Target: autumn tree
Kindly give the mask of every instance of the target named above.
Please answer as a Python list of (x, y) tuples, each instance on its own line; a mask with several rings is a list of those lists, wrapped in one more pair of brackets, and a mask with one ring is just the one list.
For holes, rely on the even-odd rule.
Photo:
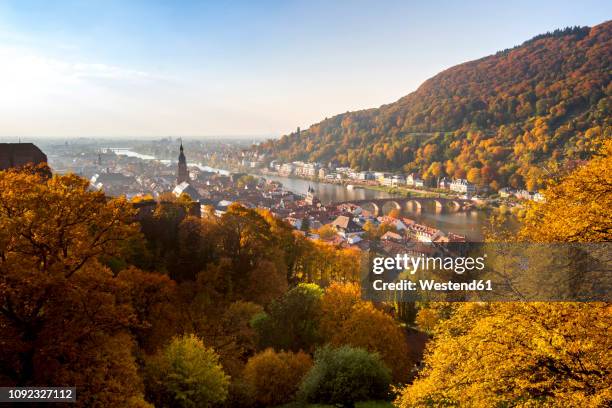
[[(229, 268), (225, 268), (225, 273), (230, 289), (236, 295), (253, 293), (253, 283), (257, 284), (259, 281), (248, 279), (253, 271), (267, 269), (269, 274), (279, 276), (284, 275), (281, 280), (286, 278), (286, 268), (284, 252), (265, 217), (256, 211), (248, 209), (238, 204), (232, 204), (226, 213), (221, 216), (219, 223), (219, 230), (216, 239), (220, 247), (220, 257), (229, 260)], [(260, 282), (265, 285), (270, 282)]]
[(125, 285), (124, 289), (136, 317), (136, 321), (130, 329), (140, 348), (147, 353), (154, 353), (181, 329), (178, 291), (175, 282), (165, 275), (142, 271), (134, 267), (130, 267), (120, 272), (117, 277), (118, 281)]
[[(397, 231), (396, 227), (390, 223), (386, 222), (381, 223), (377, 225), (371, 221), (367, 221), (364, 226), (365, 235), (364, 235), (367, 239), (374, 240), (379, 240), (385, 233), (390, 231), (393, 232)], [(390, 217), (399, 218), (399, 211), (395, 209), (389, 214)]]
[(378, 353), (382, 361), (391, 369), (394, 382), (406, 382), (413, 364), (410, 359), (410, 352), (405, 334), (398, 324), (392, 317), (377, 309), (370, 303), (366, 303), (355, 308), (349, 318), (340, 327), (330, 340), (330, 344), (341, 345), (349, 345), (363, 348), (369, 351)]
[(480, 169), (476, 168), (472, 168), (467, 172), (467, 176), (466, 177), (469, 182), (478, 185), (481, 183), (481, 174)]
[(520, 238), (538, 242), (608, 242), (612, 240), (612, 220), (610, 216), (610, 208), (612, 208), (612, 174), (610, 170), (612, 166), (612, 141), (608, 140), (593, 159), (570, 174), (553, 183), (544, 193), (545, 202), (528, 202), (525, 216), (522, 222)]
[(609, 351), (611, 344), (608, 329), (612, 323), (610, 306), (605, 304), (583, 303), (501, 303), (486, 304), (467, 303), (460, 306), (449, 319), (437, 324), (434, 342), (425, 358), (425, 369), (414, 383), (406, 388), (397, 402), (400, 407), (431, 406), (432, 402), (440, 404), (467, 406), (479, 406), (529, 404), (602, 407), (608, 405), (612, 397), (609, 385), (612, 363)]
[(334, 282), (327, 287), (321, 299), (321, 313), (320, 330), (325, 339), (329, 339), (333, 337), (341, 324), (345, 321), (349, 319), (355, 306), (365, 303), (361, 298), (361, 291), (358, 283), (346, 283)]
[(364, 348), (369, 351), (378, 353), (380, 357), (392, 371), (394, 381), (401, 382), (407, 379), (411, 369), (410, 352), (405, 334), (397, 322), (389, 315), (375, 308), (371, 302), (362, 300), (360, 294), (360, 290), (357, 284), (345, 284), (335, 283), (327, 288), (321, 300), (322, 317), (320, 327), (326, 341), (333, 345), (347, 345)]
[(322, 227), (315, 231), (315, 233), (319, 235), (320, 239), (325, 240), (330, 240), (337, 236), (337, 232), (336, 231), (331, 225), (332, 224), (326, 224), (322, 226)]
[[(414, 383), (406, 387), (396, 403), (401, 407), (423, 407), (438, 404), (468, 406), (509, 406), (518, 405), (583, 406), (600, 407), (609, 406), (612, 399), (610, 383), (612, 362), (609, 351), (612, 346), (608, 330), (612, 323), (612, 310), (608, 303), (464, 303), (453, 307), (429, 308), (430, 312), (426, 314), (419, 313), (417, 321), (433, 333), (434, 338), (425, 357), (425, 368)], [(530, 204), (519, 233), (518, 239), (539, 242), (596, 242), (609, 240), (609, 217), (605, 214), (612, 190), (606, 170), (610, 165), (610, 145), (608, 141), (601, 153), (587, 164), (555, 182), (544, 194), (546, 202)]]
[(307, 239), (295, 231), (291, 225), (285, 221), (277, 217), (273, 216), (271, 211), (261, 209), (256, 211), (265, 219), (269, 226), (270, 232), (274, 238), (275, 244), (282, 250), (286, 271), (287, 282), (291, 284), (296, 284), (300, 281), (296, 276), (298, 270), (300, 266), (300, 260), (308, 250), (306, 245)]
[(250, 393), (255, 402), (264, 406), (274, 406), (290, 402), (294, 399), (303, 378), (312, 366), (312, 360), (309, 355), (301, 351), (296, 353), (283, 351), (277, 352), (272, 349), (267, 349), (249, 358), (244, 371), (243, 376), (249, 388)]
[(207, 344), (213, 346), (219, 355), (222, 364), (226, 373), (233, 377), (238, 377), (249, 357), (255, 353), (257, 349), (257, 333), (251, 325), (251, 321), (254, 317), (263, 312), (262, 306), (251, 302), (237, 301), (232, 303), (223, 311), (220, 319), (214, 319), (202, 330), (200, 334)]
[(415, 321), (419, 329), (430, 334), (433, 334), (438, 324), (449, 318), (456, 308), (457, 304), (442, 302), (421, 302), (419, 307)]
[(141, 394), (140, 384), (131, 350), (133, 344), (128, 330), (134, 322), (132, 308), (122, 294), (123, 288), (109, 269), (98, 263), (98, 257), (120, 254), (122, 242), (134, 237), (136, 230), (132, 223), (133, 211), (125, 199), (108, 199), (103, 193), (90, 191), (88, 181), (73, 175), (47, 177), (12, 170), (0, 172), (0, 326), (3, 345), (0, 352), (0, 374), (3, 384), (24, 385), (72, 384), (79, 387), (79, 404), (121, 405)]
[(192, 334), (174, 338), (168, 346), (148, 361), (145, 371), (145, 381), (147, 398), (158, 407), (213, 407), (226, 400), (228, 391), (229, 378), (224, 372), (218, 361), (218, 357), (212, 349), (205, 346), (201, 340)]

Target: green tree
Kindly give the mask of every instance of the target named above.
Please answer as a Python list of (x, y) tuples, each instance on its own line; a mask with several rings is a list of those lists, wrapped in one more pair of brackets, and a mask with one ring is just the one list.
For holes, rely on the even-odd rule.
[(333, 404), (341, 404), (351, 408), (356, 402), (374, 399), (385, 399), (389, 397), (391, 376), (389, 370), (380, 359), (377, 354), (372, 354), (363, 349), (344, 346), (337, 348), (327, 346), (318, 350), (315, 354), (314, 366), (305, 377), (301, 386), (300, 397), (310, 402)]
[(299, 284), (298, 286), (290, 290), (280, 298), (272, 302), (269, 307), (268, 313), (264, 313), (255, 317), (252, 323), (259, 336), (259, 345), (261, 349), (271, 347), (277, 350), (310, 351), (320, 342), (319, 323), (321, 312), (320, 300), (323, 292), (316, 284)]
[(181, 337), (174, 338), (167, 347), (148, 361), (145, 370), (145, 386), (147, 398), (158, 407), (183, 407), (187, 408), (206, 407), (211, 407), (223, 402), (227, 398), (229, 382), (229, 378), (224, 372), (218, 361), (218, 355), (211, 349), (206, 347), (201, 340), (193, 335), (186, 335)]

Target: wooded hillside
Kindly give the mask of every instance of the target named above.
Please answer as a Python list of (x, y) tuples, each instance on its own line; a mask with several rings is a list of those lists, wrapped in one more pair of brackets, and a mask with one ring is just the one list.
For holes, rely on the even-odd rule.
[(540, 186), (549, 173), (557, 170), (558, 166), (589, 158), (611, 134), (612, 87), (610, 80), (612, 69), (612, 22), (606, 22), (594, 27), (573, 27), (537, 36), (521, 45), (478, 60), (458, 65), (442, 72), (425, 82), (414, 92), (393, 103), (378, 108), (341, 114), (322, 121), (301, 132), (285, 135), (279, 140), (265, 142), (257, 148), (283, 160), (333, 161), (362, 170), (418, 171), (431, 180), (443, 175), (459, 178), (467, 177), (470, 181), (496, 189), (508, 185), (533, 190)]

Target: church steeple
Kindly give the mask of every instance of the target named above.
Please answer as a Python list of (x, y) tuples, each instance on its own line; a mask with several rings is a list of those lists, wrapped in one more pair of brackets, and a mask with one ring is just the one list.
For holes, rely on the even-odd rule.
[(309, 184), (306, 196), (305, 201), (308, 205), (316, 205), (320, 203), (320, 201), (316, 195), (315, 194), (315, 189), (310, 185)]
[(179, 157), (178, 158), (178, 170), (177, 183), (179, 184), (183, 182), (189, 182), (189, 174), (187, 168), (186, 158), (184, 154), (184, 150), (183, 145), (181, 140)]

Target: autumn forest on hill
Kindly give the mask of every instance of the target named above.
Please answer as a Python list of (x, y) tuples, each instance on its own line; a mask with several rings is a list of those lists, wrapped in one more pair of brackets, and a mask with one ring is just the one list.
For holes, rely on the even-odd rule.
[(418, 172), (427, 180), (436, 180), (440, 177), (465, 178), (478, 185), (496, 190), (502, 187), (524, 188), (533, 191), (543, 186), (548, 176), (564, 167), (571, 167), (591, 157), (603, 140), (611, 137), (612, 88), (610, 84), (612, 49), (612, 21), (592, 27), (573, 27), (537, 36), (521, 45), (478, 60), (461, 64), (446, 70), (426, 81), (414, 92), (393, 103), (378, 108), (341, 114), (322, 121), (308, 128), (259, 145), (257, 149), (285, 161), (294, 160), (329, 162), (362, 170)]

